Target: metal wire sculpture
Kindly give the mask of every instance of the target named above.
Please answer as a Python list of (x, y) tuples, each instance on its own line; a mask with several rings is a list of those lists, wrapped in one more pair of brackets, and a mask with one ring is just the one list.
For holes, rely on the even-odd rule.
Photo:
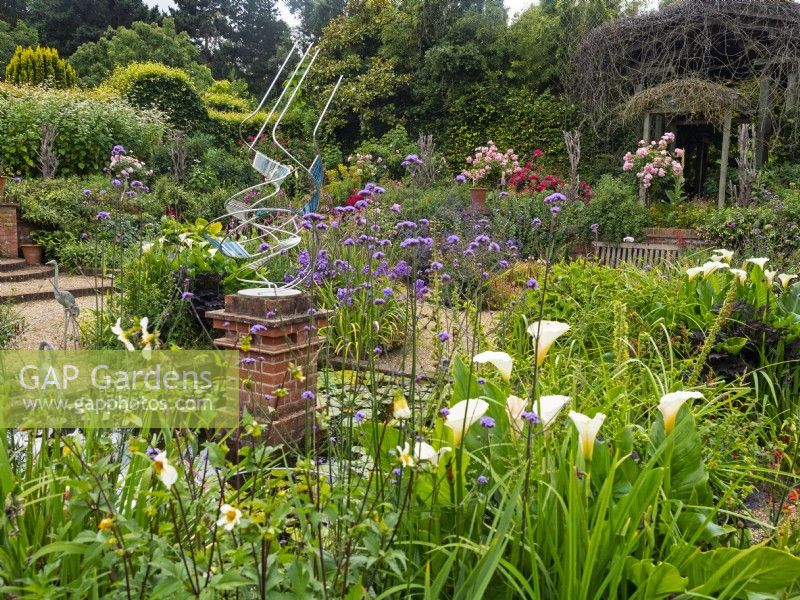
[[(276, 137), (279, 127), (302, 87), (319, 53), (312, 45), (303, 51), (296, 42), (286, 57), (256, 109), (244, 119), (243, 124), (260, 113), (293, 57), (298, 60), (259, 130), (248, 145), (253, 157), (252, 166), (263, 178), (262, 182), (238, 192), (225, 202), (226, 214), (215, 220), (224, 223), (227, 228), (221, 239), (208, 235), (206, 240), (227, 257), (241, 261), (248, 275), (239, 278), (241, 282), (259, 286), (242, 292), (253, 295), (289, 295), (310, 275), (311, 269), (286, 274), (281, 281), (276, 281), (265, 271), (265, 267), (278, 256), (283, 256), (302, 243), (305, 219), (318, 209), (324, 176), (324, 166), (317, 138), (318, 131), (342, 81), (341, 76), (327, 99), (312, 132), (315, 157), (308, 167), (298, 158)], [(280, 206), (272, 200), (278, 198), (283, 183), (292, 172), (307, 177), (310, 182), (310, 192), (301, 207)], [(256, 146), (273, 120), (271, 138), (274, 146), (288, 158), (289, 165), (261, 153)], [(313, 238), (316, 230), (312, 228), (307, 238)]]

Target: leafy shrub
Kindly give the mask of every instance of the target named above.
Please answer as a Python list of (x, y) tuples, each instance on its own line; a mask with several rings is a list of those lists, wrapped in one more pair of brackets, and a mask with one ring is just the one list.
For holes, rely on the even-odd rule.
[(59, 88), (67, 88), (75, 86), (77, 79), (76, 73), (73, 67), (63, 59), (60, 58), (57, 49), (38, 46), (34, 49), (18, 47), (5, 69), (5, 80), (13, 84), (42, 85)]
[(391, 178), (400, 179), (404, 174), (404, 169), (401, 164), (405, 157), (418, 151), (416, 142), (411, 139), (405, 127), (398, 125), (378, 138), (371, 138), (363, 141), (355, 152), (362, 155), (371, 155), (375, 161), (379, 159)]
[(123, 144), (139, 156), (149, 157), (165, 131), (165, 123), (159, 112), (138, 110), (120, 99), (92, 92), (44, 90), (36, 88), (20, 88), (0, 84), (0, 149), (0, 156), (5, 161), (7, 171), (26, 175), (36, 172), (42, 126), (46, 123), (57, 127), (56, 152), (59, 158), (59, 174), (66, 175), (99, 172), (106, 163), (109, 149), (116, 144)]
[(675, 203), (661, 202), (653, 203), (648, 207), (652, 226), (659, 227), (693, 228), (704, 221), (710, 212), (716, 210), (716, 206), (709, 202), (705, 202), (698, 200), (694, 200), (690, 202), (679, 202)]
[(143, 108), (156, 108), (165, 114), (174, 127), (189, 131), (204, 127), (208, 118), (206, 110), (188, 74), (183, 70), (166, 66), (158, 63), (133, 63), (127, 66), (116, 68), (108, 82), (109, 86), (121, 93), (123, 97), (133, 105)]
[(16, 313), (12, 304), (8, 303), (0, 303), (0, 350), (11, 348), (15, 340), (22, 334), (25, 324), (24, 319)]
[(247, 100), (230, 94), (219, 92), (212, 92), (206, 91), (203, 95), (203, 101), (207, 108), (219, 111), (240, 112), (244, 113), (250, 108)]
[[(598, 235), (601, 240), (609, 242), (621, 242), (625, 237), (630, 236), (638, 240), (642, 238), (644, 228), (649, 225), (649, 215), (646, 208), (641, 205), (636, 191), (630, 184), (607, 174), (601, 178), (594, 190), (594, 195), (587, 207), (586, 216), (589, 225), (594, 224), (599, 225)], [(591, 234), (588, 226), (580, 234), (587, 236)]]
[(136, 62), (157, 62), (168, 66), (182, 69), (189, 73), (195, 86), (202, 90), (212, 83), (213, 79), (210, 68), (203, 64), (199, 48), (194, 45), (185, 30), (177, 33), (174, 18), (167, 17), (160, 23), (146, 23), (138, 20), (129, 27), (108, 28), (97, 41), (87, 42), (78, 47), (70, 58), (70, 63), (76, 68), (81, 86), (98, 86), (109, 77), (116, 67), (123, 66)]
[(37, 30), (24, 21), (20, 20), (12, 27), (7, 21), (0, 20), (0, 66), (7, 65), (18, 46), (35, 46), (39, 43), (39, 38)]

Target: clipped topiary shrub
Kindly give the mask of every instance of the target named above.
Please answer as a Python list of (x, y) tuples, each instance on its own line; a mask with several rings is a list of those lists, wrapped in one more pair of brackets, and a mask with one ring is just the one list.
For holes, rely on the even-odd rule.
[(59, 158), (58, 175), (98, 173), (107, 163), (110, 150), (115, 144), (121, 144), (147, 161), (162, 137), (167, 124), (157, 111), (137, 109), (119, 98), (94, 92), (18, 87), (0, 84), (0, 156), (4, 160), (6, 172), (25, 176), (38, 173), (38, 151), (40, 147), (42, 126), (46, 123), (54, 126), (57, 130), (55, 150)]
[(133, 63), (128, 66), (117, 68), (108, 81), (109, 86), (120, 93), (131, 104), (143, 108), (156, 108), (165, 114), (175, 128), (188, 131), (204, 128), (208, 119), (208, 115), (201, 99), (194, 87), (188, 74), (183, 70), (166, 66), (159, 63)]
[(14, 54), (5, 69), (5, 78), (7, 82), (19, 85), (41, 85), (58, 88), (67, 88), (76, 86), (77, 77), (74, 68), (65, 60), (60, 58), (57, 49), (38, 46), (34, 48), (29, 47), (25, 48), (18, 46)]

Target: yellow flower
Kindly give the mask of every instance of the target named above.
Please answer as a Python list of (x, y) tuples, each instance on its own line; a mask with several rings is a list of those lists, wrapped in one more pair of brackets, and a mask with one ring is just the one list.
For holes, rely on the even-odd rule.
[(221, 515), (217, 522), (217, 526), (224, 527), (225, 530), (232, 531), (234, 527), (240, 523), (242, 517), (242, 513), (239, 509), (227, 504), (223, 504), (220, 508)]
[(570, 411), (569, 416), (572, 420), (578, 432), (580, 452), (585, 459), (591, 461), (597, 434), (606, 417), (603, 413), (597, 413), (592, 419), (581, 413)]
[(546, 358), (548, 352), (555, 340), (570, 330), (570, 325), (562, 322), (543, 320), (532, 323), (527, 329), (527, 332), (533, 337), (537, 345), (536, 360), (537, 366), (541, 366)]
[(152, 350), (154, 342), (157, 340), (157, 332), (149, 333), (148, 331), (149, 317), (143, 317), (140, 321), (141, 335), (141, 339), (140, 343), (144, 350)]
[(661, 399), (658, 407), (663, 416), (665, 433), (668, 434), (674, 429), (678, 412), (685, 402), (691, 399), (702, 399), (703, 395), (699, 392), (695, 391), (678, 391), (665, 394)]
[(396, 420), (409, 419), (413, 416), (411, 410), (404, 396), (399, 392), (397, 392), (393, 402), (393, 415)]
[(113, 525), (113, 519), (109, 518), (103, 518), (100, 522), (98, 526), (98, 530), (103, 532), (111, 530)]
[(415, 463), (413, 458), (411, 454), (411, 450), (408, 442), (406, 442), (403, 447), (398, 446), (397, 449), (398, 456), (402, 467), (413, 467)]

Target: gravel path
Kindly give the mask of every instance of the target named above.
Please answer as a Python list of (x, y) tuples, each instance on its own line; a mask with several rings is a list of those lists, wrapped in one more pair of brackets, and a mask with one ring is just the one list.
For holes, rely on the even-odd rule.
[[(16, 342), (16, 347), (20, 349), (37, 349), (41, 341), (45, 340), (51, 343), (54, 347), (61, 348), (63, 344), (64, 313), (62, 307), (53, 299), (40, 301), (26, 302), (15, 306), (15, 311), (25, 319), (25, 327), (22, 337)], [(91, 296), (77, 298), (76, 302), (83, 312), (96, 308), (98, 300)], [(72, 348), (72, 340), (68, 345)]]

